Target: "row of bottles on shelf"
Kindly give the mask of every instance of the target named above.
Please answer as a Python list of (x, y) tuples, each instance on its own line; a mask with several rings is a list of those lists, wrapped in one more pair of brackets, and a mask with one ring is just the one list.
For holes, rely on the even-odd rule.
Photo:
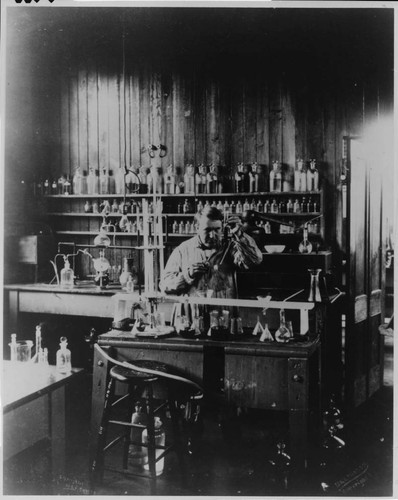
[[(223, 214), (241, 214), (248, 210), (253, 210), (262, 213), (279, 213), (283, 214), (296, 213), (319, 213), (319, 204), (316, 198), (302, 196), (302, 197), (283, 199), (279, 200), (266, 198), (264, 202), (260, 199), (250, 201), (247, 197), (243, 202), (240, 200), (225, 201), (217, 200), (201, 200), (193, 202), (187, 198), (185, 200), (178, 203), (176, 212), (179, 214), (189, 214), (202, 211), (204, 209), (211, 206), (218, 208)], [(137, 214), (142, 213), (143, 209), (142, 201), (124, 199), (119, 202), (115, 198), (113, 201), (105, 200), (100, 203), (96, 201), (87, 200), (84, 205), (84, 213), (100, 213), (105, 215), (114, 214)], [(152, 200), (148, 204), (148, 213), (154, 213), (154, 206)], [(174, 212), (176, 208), (172, 208), (169, 212)]]
[[(174, 220), (174, 221), (171, 227), (171, 234), (183, 234), (187, 235), (196, 234), (196, 226), (195, 221), (189, 221), (179, 220), (181, 221)], [(291, 234), (295, 232), (295, 227), (293, 221), (288, 221), (288, 224), (281, 223), (278, 230), (279, 234)], [(310, 222), (306, 224), (307, 232), (318, 234), (319, 232), (319, 224), (316, 222)], [(269, 221), (259, 221), (256, 225), (263, 228), (266, 234), (271, 234), (272, 230), (271, 225)]]
[(319, 172), (314, 159), (309, 161), (309, 165), (300, 158), (296, 163), (295, 169), (286, 168), (277, 160), (273, 162), (271, 170), (267, 173), (264, 166), (255, 162), (251, 165), (240, 163), (236, 166), (232, 175), (221, 174), (220, 168), (212, 164), (208, 166), (201, 164), (196, 168), (191, 164), (187, 165), (183, 174), (178, 174), (173, 165), (169, 165), (164, 172), (159, 168), (153, 167), (149, 169), (145, 167), (118, 168), (115, 173), (111, 170), (104, 168), (100, 171), (90, 167), (88, 174), (77, 166), (72, 177), (65, 174), (54, 180), (46, 179), (34, 183), (35, 194), (54, 195), (81, 195), (138, 193), (181, 194), (217, 194), (225, 192), (245, 193), (274, 192), (295, 192), (319, 191)]

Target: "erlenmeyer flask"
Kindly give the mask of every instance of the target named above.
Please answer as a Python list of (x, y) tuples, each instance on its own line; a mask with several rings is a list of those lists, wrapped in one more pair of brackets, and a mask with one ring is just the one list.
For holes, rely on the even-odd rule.
[(261, 342), (266, 341), (274, 341), (274, 339), (269, 329), (268, 328), (268, 324), (266, 323), (264, 328), (263, 329), (260, 339)]
[(321, 269), (308, 269), (311, 279), (310, 286), (310, 290), (308, 298), (308, 301), (315, 302), (320, 302), (322, 301), (321, 296), (319, 285), (319, 275), (321, 271)]
[(308, 229), (307, 224), (305, 224), (303, 230), (303, 239), (301, 243), (299, 245), (299, 252), (303, 254), (307, 254), (312, 252), (312, 245), (309, 240), (308, 237)]

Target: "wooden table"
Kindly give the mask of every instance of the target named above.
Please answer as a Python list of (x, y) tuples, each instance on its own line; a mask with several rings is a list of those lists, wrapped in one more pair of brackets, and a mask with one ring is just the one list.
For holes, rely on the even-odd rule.
[[(259, 342), (258, 338), (248, 337), (230, 341), (215, 341), (207, 338), (188, 340), (179, 336), (159, 339), (136, 339), (129, 332), (111, 331), (99, 337), (99, 345), (113, 347), (115, 356), (121, 360), (151, 359), (163, 361), (180, 370), (182, 374), (202, 383), (206, 394), (219, 392), (227, 404), (250, 408), (289, 411), (290, 449), (295, 458), (304, 464), (307, 457), (310, 409), (310, 388), (315, 404), (316, 410), (319, 411), (320, 395), (320, 345), (319, 336), (311, 340), (282, 344), (275, 342)], [(96, 355), (94, 361), (92, 415), (92, 434), (95, 441), (103, 404), (106, 380), (107, 362)], [(215, 363), (219, 369), (214, 370)]]
[(83, 370), (79, 368), (73, 368), (71, 373), (66, 375), (58, 373), (55, 366), (46, 366), (30, 363), (3, 361), (2, 392), (3, 418), (3, 461), (8, 459), (42, 440), (51, 440), (51, 450), (52, 472), (54, 476), (64, 473), (65, 467), (65, 386), (81, 374)]

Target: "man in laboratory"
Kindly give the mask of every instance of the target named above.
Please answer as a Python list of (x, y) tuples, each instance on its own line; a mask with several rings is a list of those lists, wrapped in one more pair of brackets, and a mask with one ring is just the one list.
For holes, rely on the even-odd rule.
[(174, 249), (165, 267), (161, 280), (160, 287), (163, 292), (170, 294), (179, 294), (200, 295), (212, 289), (212, 297), (237, 298), (236, 276), (235, 271), (240, 268), (247, 269), (262, 262), (262, 255), (253, 238), (243, 231), (241, 219), (235, 215), (229, 217), (223, 230), (223, 214), (216, 207), (207, 207), (201, 213), (196, 214), (197, 230), (197, 235), (185, 241)]

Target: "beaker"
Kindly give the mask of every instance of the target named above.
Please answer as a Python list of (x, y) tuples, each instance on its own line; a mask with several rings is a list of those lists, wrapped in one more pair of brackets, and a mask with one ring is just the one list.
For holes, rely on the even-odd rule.
[(10, 357), (11, 361), (27, 362), (31, 360), (31, 350), (33, 345), (33, 341), (28, 340), (26, 341), (21, 341), (9, 343), (10, 348), (11, 352), (11, 356)]

